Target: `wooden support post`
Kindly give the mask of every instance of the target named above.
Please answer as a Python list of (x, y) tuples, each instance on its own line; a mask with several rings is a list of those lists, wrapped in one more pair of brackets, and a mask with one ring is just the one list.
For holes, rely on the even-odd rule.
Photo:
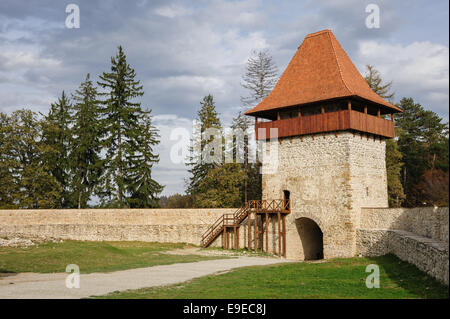
[(261, 214), (261, 228), (258, 233), (261, 244), (261, 251), (264, 251), (264, 224), (263, 219)]
[(364, 106), (364, 114), (367, 114), (367, 106)]
[(257, 233), (257, 215), (255, 211), (254, 216), (254, 246), (253, 248), (256, 253), (257, 250), (257, 236), (258, 238)]
[(237, 237), (236, 230), (236, 225), (234, 225), (233, 228), (234, 246), (233, 244), (234, 248), (232, 249), (237, 249), (237, 239), (236, 241)]
[(250, 252), (251, 248), (251, 212), (248, 213), (248, 215), (247, 219), (248, 218), (247, 222), (248, 226), (247, 228), (248, 238), (248, 249)]
[(268, 233), (269, 223), (268, 214), (266, 211), (265, 216), (265, 222), (266, 226), (265, 230), (266, 234), (266, 252), (269, 252), (269, 248), (268, 244), (269, 246), (268, 239)]
[(348, 110), (351, 111), (352, 109), (351, 102), (349, 99), (348, 104)]
[(325, 114), (325, 110), (324, 106), (321, 106), (321, 114)]
[(286, 215), (283, 215), (282, 221), (283, 233), (283, 256), (286, 257)]
[(280, 112), (277, 112), (277, 120), (280, 120)]
[(394, 121), (394, 114), (390, 114), (391, 121)]
[(278, 255), (281, 256), (281, 228), (280, 221), (281, 223), (280, 218), (280, 213), (278, 210), (277, 214), (278, 220)]
[(239, 227), (235, 228), (236, 230), (236, 249), (239, 249), (239, 230), (240, 228)]
[(380, 118), (381, 117), (381, 113), (380, 108), (378, 108), (377, 113), (377, 117)]

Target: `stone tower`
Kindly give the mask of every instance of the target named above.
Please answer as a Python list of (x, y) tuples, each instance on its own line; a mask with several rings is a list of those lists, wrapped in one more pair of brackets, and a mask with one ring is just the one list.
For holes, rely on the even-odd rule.
[[(264, 166), (273, 164), (266, 161), (263, 165), (263, 199), (289, 198), (291, 202), (291, 211), (286, 220), (287, 258), (311, 259), (354, 256), (356, 252), (356, 229), (359, 225), (360, 207), (388, 207), (385, 155), (385, 139), (394, 137), (393, 113), (402, 112), (399, 108), (386, 101), (371, 90), (330, 30), (324, 30), (307, 35), (269, 96), (245, 114), (255, 117), (256, 139), (266, 141), (264, 148), (277, 147), (277, 168), (269, 173), (264, 173)], [(277, 129), (278, 139), (270, 139), (270, 129)]]

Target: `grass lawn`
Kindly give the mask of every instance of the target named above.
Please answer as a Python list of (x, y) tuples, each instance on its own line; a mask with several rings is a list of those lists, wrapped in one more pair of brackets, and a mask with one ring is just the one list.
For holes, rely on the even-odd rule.
[(67, 264), (77, 264), (80, 268), (81, 273), (104, 272), (177, 263), (190, 262), (213, 259), (228, 258), (219, 256), (175, 255), (163, 254), (164, 251), (180, 248), (184, 248), (185, 244), (158, 243), (140, 242), (100, 242), (78, 241), (66, 241), (59, 243), (45, 243), (34, 246), (24, 248), (12, 247), (0, 247), (0, 273), (11, 272), (36, 272), (40, 273), (61, 272), (65, 272)]
[[(412, 265), (402, 261), (392, 255), (381, 256), (383, 257), (334, 259), (323, 263), (296, 263), (249, 267), (237, 269), (231, 272), (219, 275), (202, 277), (185, 283), (162, 287), (149, 288), (112, 293), (98, 298), (184, 298), (188, 299), (203, 298), (343, 298), (448, 298), (448, 287), (441, 284)], [(377, 264), (380, 268), (380, 288), (368, 289), (365, 284), (365, 278), (370, 274), (365, 272), (366, 266), (370, 264)]]

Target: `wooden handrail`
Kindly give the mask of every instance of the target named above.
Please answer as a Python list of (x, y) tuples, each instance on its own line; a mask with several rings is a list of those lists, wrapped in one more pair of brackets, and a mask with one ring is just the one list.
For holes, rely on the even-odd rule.
[(259, 212), (263, 211), (276, 212), (290, 212), (290, 200), (251, 200), (246, 202), (244, 206), (240, 207), (234, 214), (225, 214), (221, 216), (203, 233), (201, 241), (201, 245), (205, 247), (207, 245), (219, 234), (221, 233), (226, 226), (237, 226), (247, 217), (248, 213), (254, 211)]

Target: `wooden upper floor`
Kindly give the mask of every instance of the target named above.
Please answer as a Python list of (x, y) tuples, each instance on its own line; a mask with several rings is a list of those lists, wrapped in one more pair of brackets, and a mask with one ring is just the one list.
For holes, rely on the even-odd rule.
[(271, 114), (266, 114), (266, 119), (261, 119), (255, 118), (256, 139), (271, 139), (270, 128), (278, 129), (278, 138), (330, 132), (346, 131), (353, 131), (370, 134), (386, 138), (392, 138), (395, 136), (393, 115), (385, 113), (382, 109), (372, 105), (365, 105), (358, 103), (352, 103), (349, 99), (345, 108), (342, 101), (307, 107), (283, 109)]

